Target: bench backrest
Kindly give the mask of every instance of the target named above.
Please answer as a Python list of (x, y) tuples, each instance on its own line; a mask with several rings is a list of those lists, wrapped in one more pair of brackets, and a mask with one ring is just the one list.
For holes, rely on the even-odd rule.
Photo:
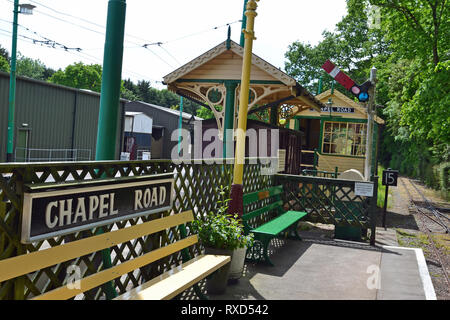
[[(121, 229), (64, 244), (43, 250), (17, 256), (0, 261), (0, 282), (11, 279), (73, 259), (135, 239), (159, 232), (173, 227), (180, 226), (184, 227), (184, 224), (194, 220), (192, 211), (186, 211), (181, 213), (153, 220)], [(68, 299), (113, 280), (125, 274), (180, 251), (198, 242), (197, 234), (186, 237), (182, 234), (183, 239), (141, 255), (135, 258), (83, 278), (76, 285), (65, 285), (42, 294), (32, 299)]]
[[(280, 185), (250, 193), (244, 195), (243, 197), (244, 213), (242, 217), (245, 232), (247, 233), (251, 230), (250, 221), (255, 221), (259, 217), (268, 212), (275, 211), (278, 215), (284, 212), (283, 207), (283, 202), (281, 199), (281, 195), (283, 192), (283, 187), (284, 186)], [(253, 209), (252, 207), (253, 203), (258, 209)], [(262, 206), (257, 204), (261, 203), (261, 202), (265, 203)], [(252, 208), (249, 210), (245, 208)]]

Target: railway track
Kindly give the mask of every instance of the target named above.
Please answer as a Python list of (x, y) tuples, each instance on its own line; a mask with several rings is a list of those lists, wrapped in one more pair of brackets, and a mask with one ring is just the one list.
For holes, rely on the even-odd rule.
[[(410, 209), (417, 213), (421, 220), (423, 228), (431, 245), (431, 247), (433, 254), (437, 259), (443, 272), (447, 285), (450, 286), (449, 276), (447, 272), (447, 266), (445, 257), (443, 257), (440, 251), (437, 247), (435, 242), (432, 236), (433, 232), (430, 227), (423, 218), (427, 218), (429, 222), (431, 221), (440, 226), (445, 233), (448, 233), (449, 228), (443, 219), (450, 220), (447, 216), (437, 210), (429, 200), (425, 196), (412, 180), (405, 178), (399, 178), (408, 196), (410, 205)], [(409, 185), (411, 185), (416, 193), (422, 198), (423, 202), (427, 207), (434, 217), (432, 217), (426, 212), (417, 205), (410, 191), (405, 182), (405, 180), (409, 180)]]

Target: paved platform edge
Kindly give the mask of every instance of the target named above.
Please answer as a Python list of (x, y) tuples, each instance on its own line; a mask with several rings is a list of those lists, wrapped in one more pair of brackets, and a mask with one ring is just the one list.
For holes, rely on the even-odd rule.
[(423, 250), (419, 248), (398, 247), (396, 246), (383, 246), (383, 248), (389, 249), (410, 250), (414, 250), (415, 252), (418, 265), (419, 272), (423, 286), (424, 291), (426, 300), (437, 300), (437, 299), (431, 279), (423, 252)]

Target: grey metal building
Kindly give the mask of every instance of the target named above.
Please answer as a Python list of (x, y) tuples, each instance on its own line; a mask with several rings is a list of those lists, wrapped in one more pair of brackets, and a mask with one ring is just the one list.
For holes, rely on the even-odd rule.
[[(125, 109), (126, 111), (135, 112), (142, 112), (153, 119), (152, 138), (151, 144), (152, 148), (151, 153), (152, 159), (170, 159), (172, 150), (178, 144), (177, 140), (173, 141), (171, 139), (172, 132), (178, 129), (179, 125), (179, 111), (164, 107), (140, 101), (126, 102)], [(192, 129), (190, 125), (195, 120), (203, 120), (200, 118), (187, 113), (183, 112), (182, 117), (182, 127), (188, 130)]]
[[(98, 119), (100, 103), (100, 94), (95, 92), (67, 87), (24, 77), (17, 77), (16, 88), (15, 119), (15, 131), (14, 146), (16, 161), (26, 161), (71, 160), (91, 160), (95, 159)], [(8, 114), (9, 73), (0, 72), (0, 162), (6, 162), (6, 157)], [(126, 100), (121, 99), (119, 106), (119, 114), (117, 135), (115, 139), (116, 143), (116, 159), (119, 159), (123, 138), (123, 126)]]

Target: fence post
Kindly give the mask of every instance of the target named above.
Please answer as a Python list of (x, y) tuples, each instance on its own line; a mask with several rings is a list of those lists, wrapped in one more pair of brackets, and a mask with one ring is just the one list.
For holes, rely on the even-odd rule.
[(370, 245), (374, 246), (375, 244), (375, 239), (377, 220), (377, 214), (376, 216), (377, 210), (377, 204), (378, 184), (378, 176), (372, 176), (370, 180), (373, 181), (374, 185), (374, 191), (372, 199), (370, 200), (369, 215), (371, 222), (371, 230)]
[(316, 149), (318, 148), (314, 149), (314, 154), (313, 165), (313, 169), (316, 170), (317, 170), (318, 158), (318, 149)]

